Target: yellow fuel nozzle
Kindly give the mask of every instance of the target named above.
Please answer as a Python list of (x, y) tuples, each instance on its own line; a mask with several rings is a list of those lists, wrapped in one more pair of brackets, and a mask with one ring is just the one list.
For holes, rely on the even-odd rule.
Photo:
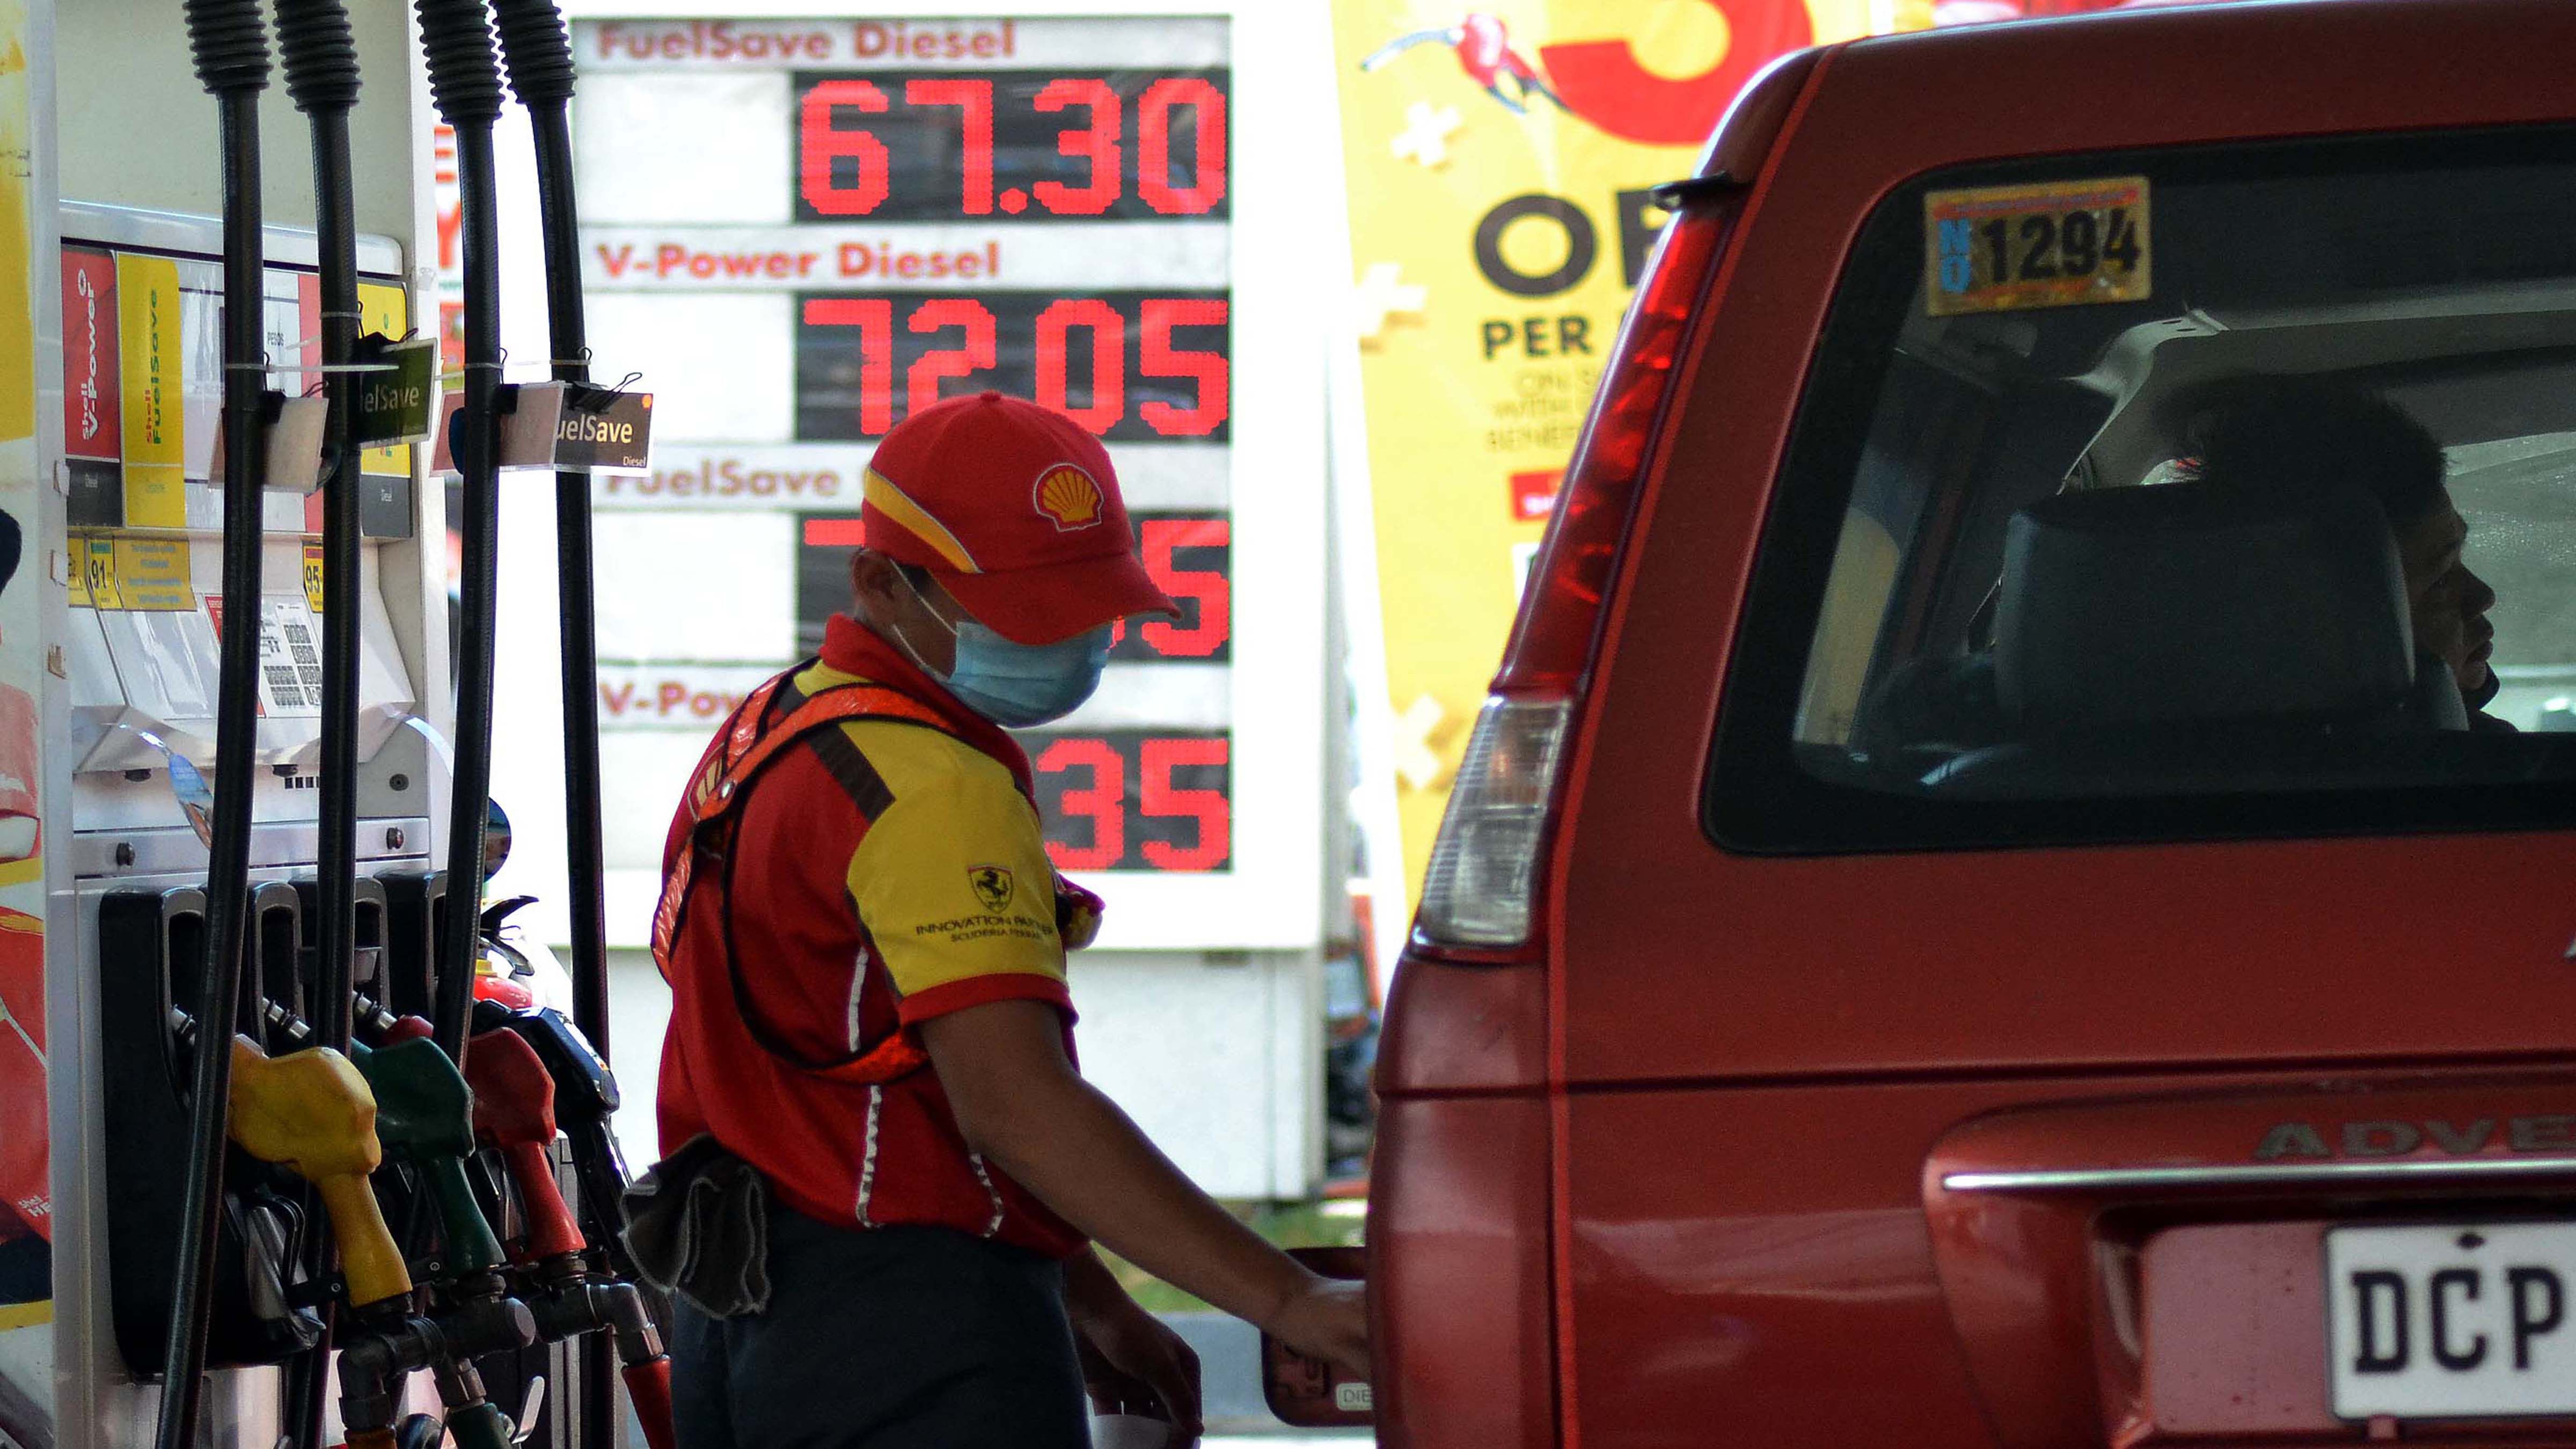
[(349, 1060), (330, 1048), (312, 1048), (271, 1059), (254, 1043), (238, 1035), (234, 1040), (230, 1100), (230, 1136), (250, 1155), (288, 1168), (313, 1183), (330, 1215), (353, 1307), (408, 1295), (412, 1286), (400, 1252), (383, 1219), (368, 1178), (382, 1163), (382, 1150), (375, 1131), (376, 1101), (366, 1080)]

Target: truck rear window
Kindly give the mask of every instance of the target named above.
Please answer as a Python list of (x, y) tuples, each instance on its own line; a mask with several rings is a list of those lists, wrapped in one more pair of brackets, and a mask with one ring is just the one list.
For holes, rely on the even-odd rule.
[(1820, 343), (1764, 538), (1720, 717), (1706, 810), (1713, 837), (1738, 849), (1804, 851), (2553, 826), (2576, 821), (2576, 133), (2520, 131), (2058, 158), (1929, 175), (1891, 195), (1863, 228)]

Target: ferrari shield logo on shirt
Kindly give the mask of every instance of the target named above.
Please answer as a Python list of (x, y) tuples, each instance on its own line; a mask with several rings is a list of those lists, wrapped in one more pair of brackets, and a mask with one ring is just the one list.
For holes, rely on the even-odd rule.
[(993, 865), (970, 866), (967, 872), (970, 888), (986, 910), (998, 913), (1008, 908), (1014, 893), (1014, 876), (1009, 869)]
[(1059, 463), (1048, 468), (1040, 476), (1034, 489), (1034, 504), (1038, 511), (1053, 522), (1060, 531), (1070, 532), (1093, 526), (1100, 521), (1103, 502), (1102, 492), (1097, 482), (1087, 471), (1071, 463)]

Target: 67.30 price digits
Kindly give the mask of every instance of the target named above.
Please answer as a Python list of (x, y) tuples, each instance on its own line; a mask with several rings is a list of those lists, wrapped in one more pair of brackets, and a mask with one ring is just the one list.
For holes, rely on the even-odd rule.
[(1220, 216), (1228, 189), (1227, 71), (1153, 74), (1127, 71), (1077, 75), (1019, 72), (799, 77), (797, 190), (800, 219), (931, 220), (1045, 218), (1151, 219)]

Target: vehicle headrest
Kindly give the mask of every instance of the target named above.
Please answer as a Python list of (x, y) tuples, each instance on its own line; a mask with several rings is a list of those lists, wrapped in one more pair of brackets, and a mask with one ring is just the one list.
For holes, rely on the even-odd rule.
[(2377, 503), (2361, 491), (2283, 500), (2195, 481), (2060, 494), (2020, 510), (2008, 525), (1997, 621), (1997, 689), (2008, 725), (2024, 737), (2136, 726), (2247, 721), (2265, 718), (2320, 719), (2401, 709), (2415, 673), (2402, 572), (2393, 536)]

